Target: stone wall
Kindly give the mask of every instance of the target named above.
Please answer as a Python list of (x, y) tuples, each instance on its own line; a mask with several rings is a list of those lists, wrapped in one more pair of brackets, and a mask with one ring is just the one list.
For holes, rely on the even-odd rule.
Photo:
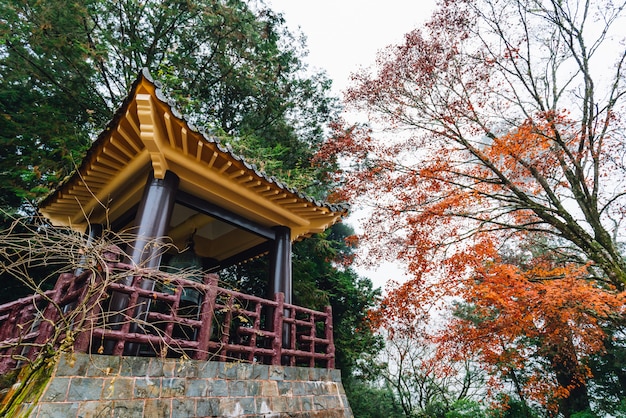
[(339, 417), (351, 418), (352, 414), (345, 395), (338, 370), (317, 369), (296, 367), (283, 367), (241, 363), (203, 362), (188, 360), (124, 357), (77, 354), (72, 357), (63, 356), (38, 402), (23, 405), (22, 412), (32, 407), (29, 417), (46, 418), (87, 417), (171, 417), (175, 418), (194, 417)]

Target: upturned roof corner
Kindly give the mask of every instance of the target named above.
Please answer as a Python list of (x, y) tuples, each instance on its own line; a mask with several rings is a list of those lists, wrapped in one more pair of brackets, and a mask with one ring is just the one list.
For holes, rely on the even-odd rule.
[(39, 204), (39, 211), (54, 224), (67, 226), (84, 231), (88, 223), (112, 224), (138, 205), (149, 174), (161, 179), (168, 170), (180, 177), (180, 192), (194, 196), (265, 227), (286, 226), (291, 229), (291, 236), (294, 241), (326, 229), (348, 214), (348, 204), (331, 204), (314, 199), (266, 174), (224, 145), (214, 136), (194, 126), (176, 109), (174, 101), (164, 94), (159, 83), (153, 80), (148, 70), (144, 69), (140, 73), (122, 104), (112, 119), (91, 146), (79, 167)]

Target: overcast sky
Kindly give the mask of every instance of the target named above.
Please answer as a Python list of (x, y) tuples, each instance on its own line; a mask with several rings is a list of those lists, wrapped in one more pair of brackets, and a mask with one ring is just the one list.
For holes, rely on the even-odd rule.
[(307, 61), (312, 67), (326, 70), (333, 82), (335, 94), (339, 94), (347, 85), (350, 74), (362, 66), (367, 67), (374, 63), (377, 51), (388, 45), (403, 42), (403, 35), (417, 26), (429, 17), (433, 9), (436, 0), (267, 0), (273, 10), (284, 14), (288, 27), (295, 29), (299, 27), (306, 36), (310, 53)]
[[(270, 7), (277, 12), (282, 12), (290, 29), (300, 28), (307, 38), (307, 45), (309, 49), (308, 64), (315, 69), (324, 69), (333, 81), (333, 91), (338, 96), (348, 86), (350, 74), (362, 67), (368, 67), (374, 64), (377, 52), (389, 45), (403, 42), (404, 34), (418, 26), (430, 17), (436, 0), (268, 0)], [(391, 263), (383, 263), (377, 270), (368, 270), (357, 266), (356, 270), (360, 275), (370, 278), (376, 287), (384, 287), (388, 279), (402, 280), (404, 275), (401, 269)], [(358, 221), (353, 215), (347, 222), (358, 229)]]

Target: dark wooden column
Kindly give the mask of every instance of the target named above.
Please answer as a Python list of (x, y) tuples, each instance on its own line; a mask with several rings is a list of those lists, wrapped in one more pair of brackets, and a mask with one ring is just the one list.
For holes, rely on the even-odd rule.
[(292, 304), (292, 295), (293, 291), (292, 278), (292, 263), (291, 254), (292, 250), (291, 241), (291, 232), (289, 228), (284, 226), (280, 226), (273, 228), (276, 233), (276, 236), (272, 250), (271, 255), (270, 288), (270, 298), (276, 293), (282, 292), (285, 296), (285, 303)]
[(89, 241), (91, 242), (97, 239), (102, 237), (104, 230), (104, 225), (100, 224), (89, 224), (86, 232), (88, 236)]
[[(292, 279), (291, 238), (291, 232), (289, 228), (284, 226), (273, 227), (276, 235), (270, 256), (271, 257), (270, 284), (270, 299), (274, 299), (277, 293), (284, 293), (284, 303), (291, 304), (293, 291)], [(291, 342), (288, 325), (284, 324), (282, 328), (281, 344), (285, 348), (289, 348)], [(284, 309), (283, 314), (287, 318), (290, 314), (288, 309)], [(275, 322), (272, 313), (271, 317), (272, 329), (274, 326)]]
[[(135, 241), (128, 251), (130, 262), (136, 266), (155, 268), (159, 266), (163, 252), (158, 239), (164, 236), (167, 232), (174, 205), (179, 179), (174, 173), (167, 171), (163, 179), (155, 179), (151, 173), (148, 179), (135, 219), (135, 226), (136, 236)], [(114, 292), (111, 298), (109, 308), (110, 312), (121, 312), (128, 306), (129, 300), (128, 295)], [(150, 308), (150, 301), (142, 298), (138, 302), (133, 316), (141, 319)], [(125, 345), (124, 355), (136, 355), (139, 348), (138, 344), (133, 343)], [(155, 286), (153, 280), (146, 279), (141, 281), (141, 289), (151, 289)], [(109, 342), (105, 347), (105, 354), (110, 354), (115, 346)], [(136, 323), (131, 323), (130, 332), (141, 332)], [(118, 313), (114, 319), (114, 323), (122, 322), (122, 316)], [(133, 277), (129, 276), (125, 280), (126, 285), (132, 285)], [(113, 326), (114, 330), (120, 326)]]
[(163, 251), (157, 239), (166, 235), (174, 205), (179, 182), (178, 176), (168, 170), (163, 179), (157, 179), (150, 175), (135, 218), (136, 232), (136, 240), (129, 252), (131, 263), (141, 267), (155, 268), (159, 266)]

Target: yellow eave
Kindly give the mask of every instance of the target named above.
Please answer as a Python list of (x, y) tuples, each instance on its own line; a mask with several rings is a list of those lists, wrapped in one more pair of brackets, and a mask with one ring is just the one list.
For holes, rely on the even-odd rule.
[(180, 177), (180, 189), (264, 226), (289, 226), (293, 240), (325, 230), (347, 213), (347, 205), (330, 205), (313, 200), (261, 173), (214, 139), (203, 134), (187, 123), (166, 101), (145, 71), (134, 84), (132, 90), (112, 121), (94, 143), (77, 171), (38, 205), (40, 212), (54, 224), (68, 226), (84, 232), (87, 222), (107, 224), (114, 221), (139, 202), (149, 173), (153, 169), (155, 177), (162, 179), (168, 169)]

